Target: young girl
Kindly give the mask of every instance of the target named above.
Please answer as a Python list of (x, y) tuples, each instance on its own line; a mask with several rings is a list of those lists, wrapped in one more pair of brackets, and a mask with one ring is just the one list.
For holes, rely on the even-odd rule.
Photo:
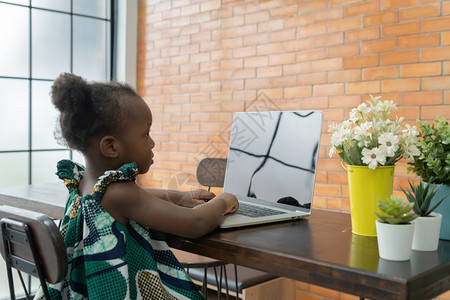
[[(52, 102), (60, 112), (60, 135), (67, 146), (82, 153), (86, 162), (86, 168), (69, 160), (60, 161), (57, 166), (57, 174), (65, 183), (70, 193), (61, 227), (61, 231), (66, 245), (69, 264), (68, 273), (65, 280), (49, 288), (53, 299), (199, 299), (203, 298), (160, 235), (159, 231), (192, 238), (199, 237), (213, 230), (221, 223), (224, 214), (236, 212), (238, 205), (237, 199), (231, 194), (223, 193), (217, 196), (202, 189), (193, 193), (144, 188), (136, 185), (136, 176), (147, 172), (153, 161), (153, 148), (155, 144), (149, 134), (152, 121), (151, 111), (141, 97), (129, 86), (117, 83), (88, 83), (80, 77), (65, 72), (57, 78), (52, 87)], [(36, 298), (43, 297), (39, 292)]]

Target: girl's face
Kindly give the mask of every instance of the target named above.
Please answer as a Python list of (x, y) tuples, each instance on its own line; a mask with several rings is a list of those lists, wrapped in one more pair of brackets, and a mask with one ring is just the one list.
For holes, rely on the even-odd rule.
[(139, 98), (130, 105), (128, 119), (125, 127), (120, 136), (120, 140), (123, 147), (120, 154), (122, 159), (123, 164), (128, 163), (135, 162), (137, 165), (139, 173), (143, 174), (147, 172), (153, 162), (153, 157), (154, 155), (152, 150), (156, 144), (150, 136), (150, 128), (152, 124), (152, 115), (150, 110), (146, 103), (141, 99)]

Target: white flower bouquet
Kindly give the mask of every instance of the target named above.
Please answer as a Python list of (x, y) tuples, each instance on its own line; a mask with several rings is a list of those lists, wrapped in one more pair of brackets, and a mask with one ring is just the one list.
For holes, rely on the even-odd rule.
[(398, 108), (392, 100), (380, 101), (381, 96), (376, 97), (370, 96), (371, 100), (361, 104), (350, 112), (350, 119), (338, 125), (333, 124), (329, 128), (329, 132), (332, 133), (331, 139), (332, 147), (329, 153), (331, 158), (337, 151), (343, 161), (349, 165), (366, 165), (371, 169), (375, 169), (379, 166), (393, 165), (402, 158), (408, 158), (413, 161), (415, 156), (419, 156), (420, 152), (416, 145), (418, 141), (418, 132), (416, 126), (411, 126), (407, 123), (402, 130), (403, 117), (397, 117), (393, 120), (389, 119), (390, 111)]

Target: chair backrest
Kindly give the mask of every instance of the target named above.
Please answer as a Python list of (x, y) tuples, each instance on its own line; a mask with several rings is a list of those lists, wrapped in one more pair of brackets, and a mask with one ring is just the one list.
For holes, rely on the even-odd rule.
[(203, 158), (199, 163), (197, 167), (197, 171), (196, 173), (198, 182), (203, 186), (214, 187), (223, 187), (224, 182), (227, 159), (223, 158)]
[(55, 223), (51, 218), (44, 214), (9, 206), (0, 206), (0, 221), (2, 232), (2, 238), (0, 241), (0, 251), (7, 265), (8, 276), (11, 290), (12, 276), (10, 277), (11, 268), (14, 268), (36, 277), (40, 278), (42, 286), (44, 280), (49, 283), (56, 283), (61, 281), (66, 275), (68, 266), (65, 245), (62, 237)]

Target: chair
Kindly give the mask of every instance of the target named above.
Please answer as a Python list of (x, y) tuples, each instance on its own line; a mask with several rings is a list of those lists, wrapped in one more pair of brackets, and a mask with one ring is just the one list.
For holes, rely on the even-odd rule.
[(20, 280), (27, 298), (30, 299), (31, 292), (25, 286), (21, 272), (24, 272), (32, 276), (39, 278), (44, 293), (45, 299), (50, 299), (47, 286), (47, 282), (52, 284), (60, 282), (66, 275), (68, 266), (65, 245), (62, 237), (56, 225), (52, 219), (46, 215), (19, 208), (8, 206), (0, 206), (0, 220), (2, 236), (0, 247), (0, 251), (6, 263), (9, 286), (11, 299), (16, 299), (12, 273), (12, 269), (16, 269), (19, 275)]
[[(226, 270), (227, 263), (207, 257), (198, 255), (175, 249), (172, 250), (182, 266), (190, 274), (191, 269), (196, 269), (201, 272), (202, 292), (207, 299), (208, 279), (207, 277), (208, 273), (208, 269), (210, 269), (211, 274), (214, 279), (215, 286), (217, 287), (218, 299), (221, 299), (222, 282), (225, 278), (225, 292), (228, 298), (229, 295), (228, 290), (228, 284)], [(196, 172), (198, 182), (202, 185), (208, 187), (208, 191), (210, 191), (211, 187), (223, 187), (226, 164), (227, 160), (222, 158), (205, 158), (199, 162)], [(217, 266), (219, 269), (219, 276), (217, 273)]]
[[(262, 299), (267, 296), (266, 300), (279, 297), (279, 291), (284, 289), (289, 285), (288, 291), (294, 290), (292, 281), (287, 280), (268, 273), (232, 264), (227, 263), (210, 258), (177, 250), (174, 250), (175, 255), (179, 258), (183, 267), (185, 267), (193, 280), (202, 284), (202, 290), (206, 296), (207, 288), (217, 289), (219, 300), (222, 293), (226, 293), (227, 300), (230, 294), (237, 299)], [(196, 174), (198, 182), (203, 186), (207, 186), (209, 192), (212, 187), (223, 187), (224, 182), (227, 159), (223, 158), (205, 158), (198, 163)], [(283, 299), (293, 299), (293, 296), (287, 293)], [(218, 279), (216, 267), (220, 267), (220, 275)], [(234, 284), (228, 285), (229, 281), (234, 281)]]

